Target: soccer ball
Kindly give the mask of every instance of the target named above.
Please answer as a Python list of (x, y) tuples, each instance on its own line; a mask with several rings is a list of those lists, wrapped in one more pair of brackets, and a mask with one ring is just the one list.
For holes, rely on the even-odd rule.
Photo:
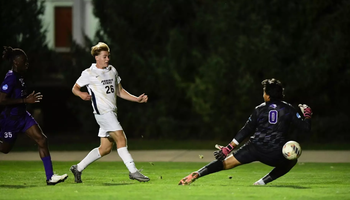
[(282, 153), (286, 159), (290, 160), (294, 160), (299, 158), (302, 152), (302, 150), (299, 143), (295, 141), (289, 141), (283, 146), (282, 151)]

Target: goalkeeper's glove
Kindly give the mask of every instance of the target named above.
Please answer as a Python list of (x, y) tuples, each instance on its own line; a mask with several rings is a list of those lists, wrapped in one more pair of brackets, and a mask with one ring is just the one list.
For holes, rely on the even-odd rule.
[(312, 110), (308, 105), (304, 104), (300, 104), (298, 105), (301, 111), (306, 119), (311, 119), (312, 114), (313, 114)]
[(217, 160), (221, 161), (225, 160), (226, 157), (231, 153), (234, 148), (234, 146), (230, 143), (225, 147), (217, 145), (215, 147), (219, 149), (218, 151), (214, 151), (214, 156)]

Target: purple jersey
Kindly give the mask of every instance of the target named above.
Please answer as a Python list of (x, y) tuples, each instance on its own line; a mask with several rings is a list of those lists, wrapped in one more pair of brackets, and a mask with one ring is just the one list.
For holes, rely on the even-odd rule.
[[(26, 87), (23, 76), (11, 70), (6, 74), (6, 75), (4, 80), (1, 85), (0, 92), (8, 94), (8, 98), (16, 99), (23, 98), (27, 95), (26, 91)], [(14, 104), (16, 105), (12, 105), (6, 106), (6, 107), (2, 113), (2, 115), (5, 115), (6, 117), (15, 116), (21, 116), (25, 114), (26, 112), (26, 105), (24, 104)]]
[[(0, 137), (6, 142), (10, 143), (15, 141), (18, 133), (25, 132), (29, 128), (37, 123), (34, 118), (30, 114), (30, 113), (26, 111), (26, 106), (23, 102), (22, 104), (7, 105), (1, 113), (0, 118)], [(17, 99), (21, 98), (25, 98), (27, 94), (26, 87), (23, 76), (11, 70), (6, 74), (6, 75), (4, 80), (1, 85), (0, 92), (8, 94), (8, 98)]]

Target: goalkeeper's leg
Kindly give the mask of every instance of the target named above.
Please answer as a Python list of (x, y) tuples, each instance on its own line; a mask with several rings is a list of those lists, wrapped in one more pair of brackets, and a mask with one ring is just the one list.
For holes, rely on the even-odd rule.
[(253, 184), (256, 185), (264, 185), (268, 183), (273, 181), (289, 172), (295, 165), (297, 162), (297, 160), (291, 160), (286, 164), (282, 166), (278, 166), (276, 167), (270, 172), (262, 178)]
[(179, 183), (179, 185), (188, 185), (192, 183), (199, 178), (207, 175), (213, 173), (218, 172), (222, 170), (231, 169), (241, 164), (234, 156), (231, 156), (227, 158), (223, 162), (217, 160), (213, 161), (195, 172), (193, 172), (189, 175), (182, 179)]
[(223, 170), (231, 169), (241, 164), (234, 156), (230, 156), (227, 158), (222, 162), (217, 160), (213, 161), (207, 165), (198, 170), (199, 177), (202, 177), (209, 174), (217, 172)]
[(224, 166), (222, 161), (215, 160), (203, 167), (197, 171), (193, 172), (187, 176), (180, 180), (179, 185), (188, 185), (192, 183), (199, 178), (203, 176), (223, 170)]

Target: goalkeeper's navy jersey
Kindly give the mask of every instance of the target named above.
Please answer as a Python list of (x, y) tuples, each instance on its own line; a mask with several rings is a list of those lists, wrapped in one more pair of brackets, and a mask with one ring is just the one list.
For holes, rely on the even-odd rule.
[(288, 139), (287, 135), (289, 131), (290, 126), (293, 125), (300, 129), (305, 131), (309, 131), (311, 126), (311, 121), (300, 116), (296, 109), (295, 109), (288, 103), (281, 101), (272, 101), (263, 103), (256, 107), (254, 111), (249, 118), (244, 126), (237, 134), (234, 139), (235, 139), (240, 143), (248, 137), (251, 136), (250, 141), (254, 144), (265, 150), (270, 150), (281, 149)]

